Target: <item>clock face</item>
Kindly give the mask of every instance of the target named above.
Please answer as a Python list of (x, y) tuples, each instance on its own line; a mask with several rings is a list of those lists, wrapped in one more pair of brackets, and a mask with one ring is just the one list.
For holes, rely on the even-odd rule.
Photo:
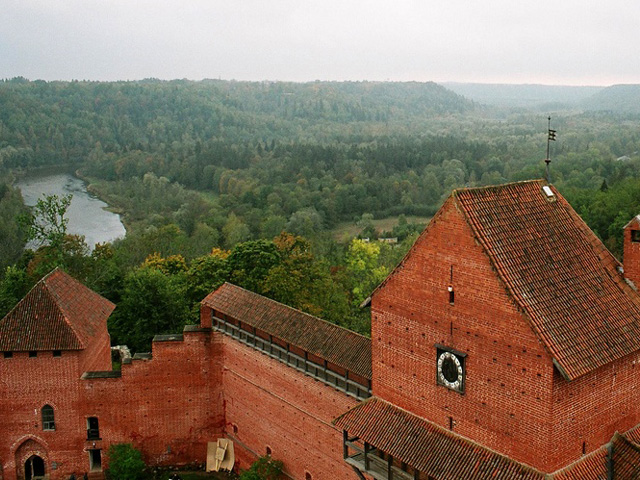
[(440, 351), (437, 360), (437, 375), (438, 383), (458, 392), (462, 392), (463, 390), (464, 373), (463, 364), (464, 359), (461, 359), (453, 353), (449, 351)]

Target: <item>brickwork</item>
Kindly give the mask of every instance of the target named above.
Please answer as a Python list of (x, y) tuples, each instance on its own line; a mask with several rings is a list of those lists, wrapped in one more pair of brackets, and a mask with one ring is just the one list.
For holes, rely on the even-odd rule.
[(559, 468), (567, 463), (567, 458), (578, 459), (584, 452), (589, 453), (596, 450), (609, 441), (615, 432), (625, 432), (640, 423), (640, 391), (638, 383), (640, 372), (640, 353), (636, 353), (587, 375), (570, 382), (565, 381), (559, 374), (554, 375), (553, 405), (553, 434), (558, 446), (554, 451), (552, 465)]
[(624, 256), (623, 260), (624, 264), (624, 271), (625, 277), (633, 281), (636, 286), (640, 286), (640, 237), (635, 237), (634, 231), (640, 231), (640, 220), (635, 216), (625, 227), (623, 235), (623, 240)]
[(195, 461), (201, 463), (206, 462), (206, 443), (219, 437), (222, 432), (223, 420), (220, 395), (221, 367), (219, 360), (219, 342), (211, 342), (210, 332), (185, 333), (183, 341), (153, 342), (153, 360), (134, 360), (130, 365), (123, 365), (121, 378), (84, 380), (81, 385), (84, 399), (82, 409), (86, 417), (94, 416), (99, 418), (101, 437), (105, 439), (104, 443), (97, 441), (97, 447), (106, 450), (111, 442), (130, 442), (143, 451), (147, 462), (151, 464), (183, 464)]
[[(2, 390), (0, 397), (0, 410), (2, 414), (0, 425), (0, 456), (4, 464), (3, 469), (4, 478), (8, 480), (24, 474), (24, 461), (35, 453), (48, 461), (48, 466), (54, 461), (58, 467), (59, 479), (73, 471), (78, 451), (82, 451), (81, 434), (85, 427), (79, 425), (77, 411), (79, 402), (78, 379), (79, 352), (66, 351), (59, 357), (53, 357), (53, 352), (39, 351), (36, 357), (29, 357), (29, 352), (14, 352), (11, 358), (0, 357), (0, 383)], [(54, 410), (55, 430), (43, 430), (41, 410), (44, 405), (50, 405)]]
[[(460, 434), (522, 462), (544, 470), (551, 465), (550, 452), (559, 447), (551, 444), (553, 364), (550, 358), (499, 280), (482, 248), (475, 242), (470, 229), (452, 201), (447, 201), (399, 269), (372, 298), (373, 394), (383, 399)], [(464, 395), (436, 384), (436, 343), (467, 353)], [(453, 286), (454, 302), (450, 305), (449, 286)]]
[[(130, 442), (141, 449), (149, 465), (205, 463), (207, 443), (223, 436), (234, 440), (238, 468), (246, 468), (257, 456), (267, 454), (283, 461), (288, 478), (323, 480), (358, 478), (343, 460), (342, 432), (331, 421), (383, 403), (388, 419), (411, 418), (434, 446), (446, 440), (449, 447), (463, 445), (466, 453), (477, 451), (470, 468), (478, 468), (478, 458), (489, 459), (484, 467), (496, 470), (490, 455), (506, 455), (505, 467), (540, 476), (577, 461), (592, 452), (603, 459), (615, 431), (624, 432), (640, 424), (640, 391), (638, 387), (640, 352), (633, 352), (639, 297), (620, 277), (617, 263), (590, 234), (585, 237), (606, 262), (586, 272), (602, 267), (595, 283), (615, 277), (608, 290), (590, 287), (568, 301), (545, 283), (530, 282), (521, 290), (516, 270), (539, 267), (542, 262), (519, 247), (500, 257), (505, 242), (520, 233), (502, 221), (500, 235), (480, 231), (469, 214), (472, 202), (462, 208), (453, 195), (433, 219), (402, 263), (372, 295), (372, 339), (323, 341), (327, 335), (300, 335), (304, 342), (296, 344), (300, 317), (310, 332), (319, 331), (314, 319), (298, 312), (288, 320), (289, 308), (229, 284), (203, 301), (200, 328), (190, 325), (182, 335), (157, 337), (150, 359), (123, 365), (120, 375), (112, 373), (106, 318), (114, 307), (57, 271), (50, 278), (61, 282), (79, 312), (91, 312), (91, 305), (103, 305), (104, 311), (89, 325), (67, 350), (52, 351), (46, 336), (21, 327), (22, 314), (39, 329), (45, 310), (33, 294), (20, 315), (14, 315), (0, 332), (6, 353), (0, 360), (0, 480), (23, 479), (26, 461), (34, 454), (42, 458), (50, 480), (60, 480), (89, 471), (91, 453), (100, 450), (104, 468), (108, 465), (107, 450), (112, 443)], [(355, 371), (366, 384), (372, 371), (373, 400), (365, 404), (212, 328), (212, 307), (235, 311), (238, 325), (251, 319), (261, 325), (248, 324), (254, 340), (267, 339), (289, 352), (342, 373)], [(417, 445), (408, 450), (384, 433), (404, 431), (405, 424), (385, 425), (363, 414), (363, 420), (349, 424), (383, 440), (399, 464), (418, 460), (425, 469), (435, 461)], [(464, 364), (464, 387), (461, 393), (438, 383), (436, 363), (442, 349), (460, 357)], [(640, 242), (632, 241), (632, 230), (640, 229), (638, 217), (625, 227), (625, 275), (640, 285)], [(579, 337), (575, 333), (576, 323), (563, 323), (566, 304), (586, 306), (579, 316), (566, 314), (585, 328)], [(604, 298), (619, 309), (616, 328), (610, 329), (610, 310), (588, 310), (589, 305), (605, 305)], [(42, 408), (47, 404), (55, 410), (55, 430), (43, 430)], [(567, 343), (581, 355), (561, 357), (574, 375), (563, 369), (558, 354)], [(62, 318), (72, 328), (86, 323), (84, 313)], [(577, 281), (572, 269), (554, 278), (558, 285)], [(99, 421), (99, 435), (88, 438), (89, 417)], [(493, 225), (493, 210), (484, 203), (482, 221)], [(12, 351), (27, 341), (40, 350), (31, 352)], [(541, 311), (555, 315), (550, 325), (536, 317)], [(329, 356), (335, 343), (343, 347), (338, 358)], [(82, 291), (87, 304), (73, 296), (73, 288)], [(406, 460), (402, 456), (414, 452), (427, 456)], [(631, 449), (640, 455), (640, 447), (625, 437)], [(601, 355), (620, 346), (618, 357)], [(592, 472), (598, 475), (610, 468), (603, 464)], [(583, 256), (566, 254), (580, 266)], [(542, 230), (533, 229), (527, 234), (535, 240)], [(536, 191), (529, 185), (508, 187)], [(506, 263), (512, 270), (508, 279), (504, 273)], [(322, 323), (322, 332), (336, 330)], [(341, 332), (339, 339), (348, 339), (350, 332)], [(370, 360), (373, 370), (360, 368)], [(537, 276), (547, 281), (547, 269)], [(534, 311), (535, 303), (547, 305)], [(486, 478), (475, 469), (476, 478)], [(515, 464), (514, 460), (538, 470)]]
[(244, 468), (259, 455), (265, 455), (270, 447), (273, 457), (284, 461), (286, 473), (292, 478), (303, 480), (308, 471), (314, 480), (327, 480), (357, 478), (355, 474), (342, 459), (342, 433), (330, 423), (333, 419), (358, 403), (355, 399), (322, 383), (226, 336), (223, 341), (224, 361), (223, 386), (226, 423), (225, 428), (226, 435), (234, 440), (240, 468)]

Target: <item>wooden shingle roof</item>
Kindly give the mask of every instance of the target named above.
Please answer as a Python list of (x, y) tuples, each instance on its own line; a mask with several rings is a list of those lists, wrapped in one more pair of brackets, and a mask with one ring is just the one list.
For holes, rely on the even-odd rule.
[(530, 320), (531, 327), (547, 348), (562, 375), (571, 380), (640, 349), (640, 296), (624, 281), (619, 263), (561, 195), (550, 185), (551, 197), (543, 191), (544, 181), (529, 181), (489, 187), (458, 190), (453, 193), (457, 206), (463, 213), (474, 234), (487, 253), (498, 274), (511, 294)]
[(273, 336), (368, 379), (371, 379), (371, 342), (368, 338), (346, 329), (229, 283), (226, 283), (203, 299), (202, 304)]
[(60, 269), (55, 269), (36, 284), (31, 290), (0, 322), (0, 350), (7, 351), (79, 350), (84, 349), (92, 337), (102, 328), (106, 329), (106, 322), (115, 305), (80, 283)]

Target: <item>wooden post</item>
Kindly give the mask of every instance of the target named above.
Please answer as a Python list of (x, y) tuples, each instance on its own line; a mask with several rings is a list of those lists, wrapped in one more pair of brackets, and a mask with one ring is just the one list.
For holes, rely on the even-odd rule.
[(389, 454), (388, 457), (387, 468), (387, 472), (388, 480), (392, 480), (393, 478), (392, 466), (393, 462), (393, 456)]
[(343, 458), (346, 459), (348, 458), (348, 432), (345, 430), (343, 430)]
[(368, 455), (370, 446), (368, 442), (364, 442), (364, 467), (367, 472), (369, 469), (369, 460)]

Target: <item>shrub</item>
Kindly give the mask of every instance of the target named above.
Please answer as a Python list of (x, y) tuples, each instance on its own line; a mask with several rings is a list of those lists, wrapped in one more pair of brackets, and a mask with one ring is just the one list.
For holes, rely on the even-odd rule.
[(278, 480), (281, 476), (283, 468), (283, 463), (278, 460), (274, 460), (269, 456), (263, 456), (253, 463), (249, 469), (241, 473), (240, 480)]
[(144, 471), (146, 466), (142, 458), (141, 452), (128, 443), (112, 444), (108, 449), (109, 464), (107, 472), (109, 479), (116, 480), (142, 480), (144, 477)]

